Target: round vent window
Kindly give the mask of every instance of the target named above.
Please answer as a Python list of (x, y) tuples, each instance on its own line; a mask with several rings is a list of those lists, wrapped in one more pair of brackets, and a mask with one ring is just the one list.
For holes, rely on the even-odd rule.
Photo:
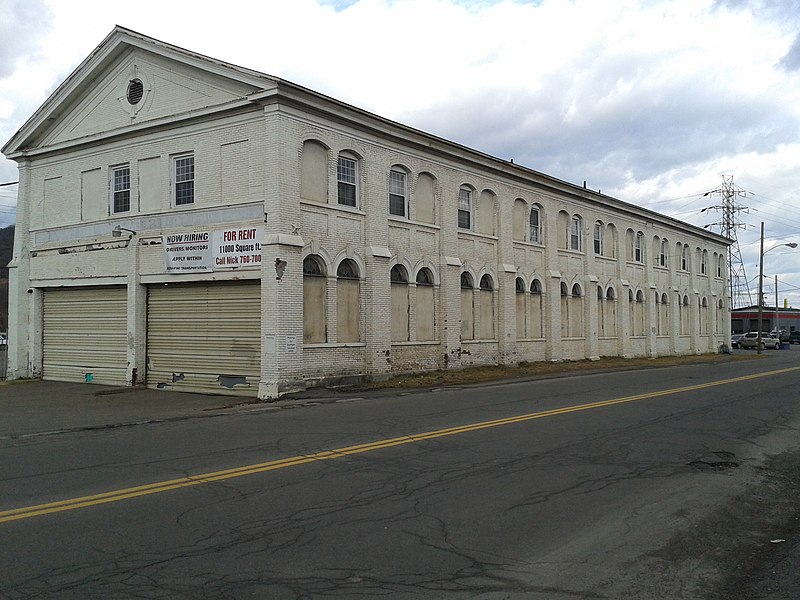
[(130, 105), (134, 105), (138, 104), (142, 100), (144, 91), (144, 87), (142, 81), (138, 79), (134, 79), (129, 82), (127, 93), (127, 99)]

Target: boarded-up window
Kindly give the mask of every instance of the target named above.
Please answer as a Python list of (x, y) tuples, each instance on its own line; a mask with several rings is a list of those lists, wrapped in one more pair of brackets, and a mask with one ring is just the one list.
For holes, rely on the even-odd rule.
[(325, 308), (326, 298), (326, 281), (321, 259), (313, 255), (305, 258), (303, 265), (303, 306), (304, 344), (326, 343), (326, 312)]
[(433, 176), (426, 173), (421, 173), (418, 178), (415, 195), (415, 220), (425, 223), (436, 223), (435, 200), (435, 180)]
[(524, 200), (516, 198), (513, 209), (513, 239), (519, 241), (526, 241), (526, 232), (528, 225), (528, 205)]
[(475, 230), (479, 233), (490, 235), (494, 235), (495, 205), (496, 195), (487, 189), (481, 192), (479, 200), (476, 207), (476, 215)]
[(395, 265), (391, 270), (390, 276), (391, 292), (391, 341), (409, 341), (409, 309), (408, 276), (406, 269), (400, 265)]
[(634, 335), (641, 336), (645, 335), (645, 311), (644, 302), (645, 302), (643, 293), (640, 289), (636, 294), (635, 309), (635, 320)]
[(606, 316), (605, 295), (601, 286), (598, 286), (597, 291), (598, 324), (598, 333), (599, 337), (606, 337)]
[(606, 322), (605, 333), (607, 337), (617, 337), (617, 307), (614, 289), (609, 287), (606, 293), (605, 312)]
[(531, 295), (529, 299), (529, 313), (527, 322), (528, 326), (527, 336), (530, 338), (543, 338), (543, 308), (542, 287), (541, 283), (538, 279), (534, 279), (530, 287)]
[[(250, 200), (250, 177), (253, 170), (250, 165), (250, 160), (253, 155), (249, 140), (240, 140), (220, 145), (220, 181), (221, 197), (226, 198), (230, 201), (239, 201), (244, 202)], [(196, 196), (195, 202), (202, 202), (203, 194), (201, 193)], [(317, 144), (317, 146), (325, 153), (325, 148)], [(326, 186), (326, 180), (323, 172), (323, 182)], [(324, 154), (322, 160), (326, 162)], [(232, 192), (237, 195), (231, 197)], [(320, 197), (325, 198), (325, 193)]]
[(493, 290), (494, 286), (492, 279), (489, 275), (483, 275), (480, 281), (480, 323), (481, 339), (495, 339), (495, 331), (494, 294)]
[(138, 184), (140, 208), (142, 212), (155, 212), (164, 210), (169, 204), (166, 193), (167, 188), (165, 184), (167, 180), (166, 169), (166, 160), (159, 157), (155, 157), (142, 160), (138, 162)]
[(426, 268), (422, 268), (418, 273), (416, 279), (416, 337), (417, 341), (430, 341), (435, 339), (435, 305), (433, 279), (431, 271)]
[(571, 291), (570, 305), (570, 337), (584, 337), (584, 323), (583, 319), (584, 299), (580, 285), (574, 284)]
[(680, 335), (689, 335), (689, 301), (688, 296), (683, 296), (682, 301), (679, 297), (680, 305)]
[(360, 301), (358, 268), (354, 261), (347, 259), (340, 264), (337, 270), (337, 296), (336, 300), (337, 310), (337, 343), (343, 343), (360, 342)]
[(313, 140), (306, 140), (303, 145), (301, 163), (301, 198), (320, 203), (327, 203), (328, 191), (328, 150), (320, 143)]
[(561, 282), (560, 287), (561, 317), (561, 334), (562, 338), (569, 337), (570, 312), (569, 291), (566, 282)]
[(527, 319), (525, 285), (523, 280), (518, 277), (515, 281), (515, 302), (516, 324), (516, 339), (525, 339), (527, 330), (526, 323)]
[(461, 290), (460, 294), (461, 306), (461, 340), (472, 340), (474, 337), (474, 304), (473, 279), (469, 273), (465, 272), (461, 274), (460, 283)]
[(101, 219), (107, 217), (109, 213), (109, 208), (106, 193), (106, 182), (103, 171), (99, 168), (81, 173), (81, 219), (84, 221), (92, 221)]

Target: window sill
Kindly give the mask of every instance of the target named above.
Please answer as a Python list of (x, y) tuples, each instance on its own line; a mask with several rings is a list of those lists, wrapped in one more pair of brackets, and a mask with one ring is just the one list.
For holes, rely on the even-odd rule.
[(421, 222), (412, 220), (398, 215), (393, 215), (389, 214), (387, 218), (392, 223), (398, 226), (409, 226), (428, 228), (436, 230), (440, 230), (440, 226), (432, 223)]
[(302, 345), (303, 349), (313, 349), (350, 348), (361, 348), (366, 347), (366, 343), (362, 342), (352, 342), (350, 343), (320, 343), (304, 344)]
[(320, 208), (346, 213), (359, 216), (365, 216), (365, 212), (356, 207), (352, 207), (347, 205), (328, 203), (321, 203), (309, 200), (301, 199), (300, 204), (304, 206)]
[(534, 248), (543, 249), (545, 248), (544, 244), (536, 242), (532, 242), (523, 240), (513, 240), (513, 243), (516, 244)]
[(479, 339), (475, 340), (461, 340), (462, 345), (463, 344), (467, 344), (498, 343), (498, 339)]
[(559, 248), (558, 251), (559, 254), (564, 254), (568, 255), (579, 256), (581, 257), (585, 255), (584, 251), (564, 248)]
[(595, 260), (599, 260), (607, 262), (616, 262), (617, 259), (615, 257), (611, 257), (600, 255), (594, 255)]
[(392, 341), (390, 346), (401, 346), (399, 347), (408, 346), (436, 346), (441, 344), (441, 342), (437, 340), (431, 340), (427, 341)]
[(470, 230), (462, 229), (458, 228), (458, 234), (461, 235), (486, 239), (496, 241), (498, 240), (498, 237), (493, 235), (480, 233)]

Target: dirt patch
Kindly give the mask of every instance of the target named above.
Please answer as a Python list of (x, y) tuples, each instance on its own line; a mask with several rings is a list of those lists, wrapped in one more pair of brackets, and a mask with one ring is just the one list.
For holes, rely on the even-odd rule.
[(655, 358), (630, 358), (612, 357), (596, 360), (520, 363), (514, 366), (501, 365), (472, 367), (458, 370), (434, 371), (397, 375), (385, 380), (347, 386), (349, 390), (399, 388), (419, 388), (464, 385), (521, 378), (567, 374), (654, 368), (700, 364), (713, 364), (765, 358), (761, 354), (704, 354), (700, 355), (672, 356)]

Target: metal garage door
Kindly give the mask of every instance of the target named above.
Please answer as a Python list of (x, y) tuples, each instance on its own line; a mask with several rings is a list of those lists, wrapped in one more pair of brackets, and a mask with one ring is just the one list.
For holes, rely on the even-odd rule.
[(148, 294), (147, 339), (147, 385), (154, 388), (251, 396), (257, 395), (260, 376), (260, 281), (202, 284), (174, 284), (149, 286)]
[(126, 385), (127, 354), (126, 349), (127, 330), (126, 289), (122, 287), (97, 287), (93, 288), (64, 288), (43, 291), (43, 379), (61, 381), (86, 381), (111, 385)]

